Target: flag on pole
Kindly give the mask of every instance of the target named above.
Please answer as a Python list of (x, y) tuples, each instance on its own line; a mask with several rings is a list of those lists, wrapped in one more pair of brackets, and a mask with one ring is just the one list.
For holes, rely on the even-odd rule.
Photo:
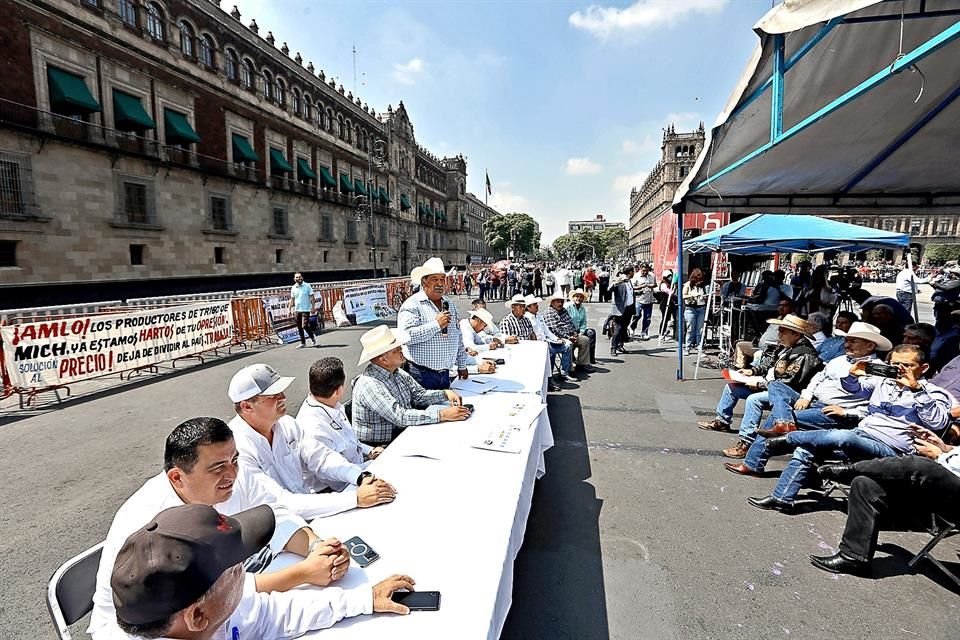
[(490, 195), (492, 194), (492, 188), (490, 179), (488, 173), (486, 173), (486, 186), (487, 194)]

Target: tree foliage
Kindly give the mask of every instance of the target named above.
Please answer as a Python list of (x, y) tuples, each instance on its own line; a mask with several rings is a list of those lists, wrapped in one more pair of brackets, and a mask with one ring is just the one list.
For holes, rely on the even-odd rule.
[(552, 245), (554, 252), (560, 260), (582, 260), (589, 259), (595, 256), (598, 259), (609, 257), (616, 257), (626, 249), (628, 238), (626, 230), (620, 227), (611, 227), (599, 232), (585, 230), (570, 234), (566, 234), (557, 238)]
[(960, 261), (960, 244), (932, 244), (927, 246), (924, 255), (925, 260), (931, 263), (942, 264), (948, 261), (955, 260)]
[(484, 228), (485, 241), (494, 251), (505, 251), (513, 248), (516, 255), (527, 254), (533, 254), (540, 245), (540, 233), (534, 220), (528, 214), (520, 212), (513, 212), (505, 214), (497, 214), (488, 219)]

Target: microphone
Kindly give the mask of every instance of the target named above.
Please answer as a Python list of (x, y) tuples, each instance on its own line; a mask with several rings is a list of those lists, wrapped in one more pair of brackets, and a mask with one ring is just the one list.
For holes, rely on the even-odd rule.
[[(449, 311), (449, 303), (447, 300), (443, 300), (441, 305), (442, 311), (446, 312)], [(447, 335), (448, 331), (446, 326), (441, 328), (441, 335)]]

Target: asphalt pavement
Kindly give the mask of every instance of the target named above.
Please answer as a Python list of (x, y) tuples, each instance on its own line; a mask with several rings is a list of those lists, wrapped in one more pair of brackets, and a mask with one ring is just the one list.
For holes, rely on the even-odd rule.
[[(701, 369), (701, 380), (677, 382), (675, 343), (633, 342), (625, 355), (608, 358), (608, 343), (601, 337), (599, 371), (549, 396), (548, 406), (557, 445), (546, 454), (547, 475), (538, 482), (524, 542), (516, 564), (513, 604), (502, 637), (509, 640), (558, 639), (863, 638), (945, 639), (958, 637), (960, 593), (927, 562), (913, 575), (904, 564), (929, 538), (921, 532), (883, 532), (874, 579), (829, 575), (811, 567), (807, 556), (835, 551), (844, 524), (843, 501), (808, 495), (797, 516), (761, 511), (746, 504), (746, 496), (766, 496), (787, 459), (773, 459), (768, 478), (743, 478), (724, 471), (719, 450), (731, 444), (735, 436), (700, 431), (695, 420), (710, 416), (723, 384), (717, 369)], [(177, 424), (190, 416), (213, 415), (228, 419), (234, 414), (224, 391), (233, 372), (249, 363), (265, 362), (296, 378), (288, 393), (290, 406), (296, 409), (307, 391), (306, 369), (320, 355), (339, 356), (354, 375), (363, 327), (332, 330), (319, 338), (322, 348), (262, 347), (155, 377), (143, 376), (122, 387), (87, 387), (76, 400), (27, 412), (0, 411), (0, 559), (0, 639), (55, 638), (44, 603), (47, 579), (61, 562), (102, 539), (117, 508), (144, 480), (160, 470), (164, 437)], [(947, 539), (934, 554), (955, 571), (960, 571), (956, 541)], [(590, 321), (599, 327), (607, 305), (591, 304)], [(505, 310), (496, 302), (489, 307), (498, 319)], [(686, 359), (691, 377), (693, 358)]]

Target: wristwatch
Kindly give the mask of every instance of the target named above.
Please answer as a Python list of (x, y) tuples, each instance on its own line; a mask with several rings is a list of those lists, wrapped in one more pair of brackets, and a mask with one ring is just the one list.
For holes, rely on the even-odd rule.
[(364, 471), (357, 477), (356, 484), (358, 486), (360, 486), (363, 480), (368, 477), (373, 477), (372, 473), (368, 471)]

